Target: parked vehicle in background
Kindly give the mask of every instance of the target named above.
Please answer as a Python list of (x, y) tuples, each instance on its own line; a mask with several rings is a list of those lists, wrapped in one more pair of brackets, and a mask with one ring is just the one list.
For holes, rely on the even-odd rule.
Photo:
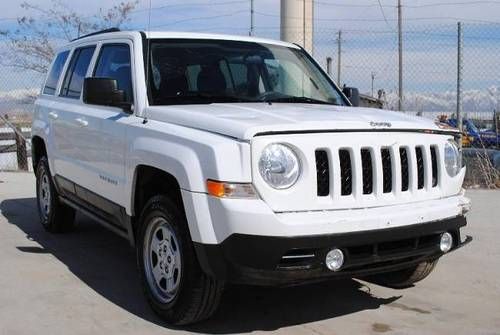
[[(469, 119), (463, 119), (463, 127), (464, 131), (471, 140), (471, 146), (476, 147), (496, 148), (500, 148), (500, 133), (497, 133), (493, 130), (479, 130), (475, 125), (473, 121)], [(452, 118), (447, 120), (448, 124), (453, 127), (458, 127), (457, 119)]]
[(139, 272), (147, 299), (155, 312), (172, 324), (188, 324), (208, 318), (217, 309), (225, 283), (242, 283), (258, 285), (293, 285), (345, 277), (362, 277), (390, 287), (405, 288), (427, 277), (442, 256), (465, 245), (472, 239), (461, 235), (470, 205), (462, 190), (465, 168), (459, 165), (459, 153), (455, 138), (458, 132), (430, 121), (393, 112), (352, 106), (349, 96), (356, 100), (357, 90), (349, 89), (346, 97), (306, 51), (294, 44), (250, 37), (171, 32), (123, 32), (115, 31), (79, 38), (58, 51), (36, 106), (33, 124), (33, 163), (36, 171), (38, 208), (42, 224), (50, 233), (72, 230), (77, 209), (128, 240), (135, 247)]

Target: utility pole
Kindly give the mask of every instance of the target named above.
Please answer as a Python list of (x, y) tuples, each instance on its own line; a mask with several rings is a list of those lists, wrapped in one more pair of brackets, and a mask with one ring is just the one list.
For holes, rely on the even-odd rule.
[(399, 111), (403, 111), (404, 108), (403, 103), (403, 47), (402, 24), (402, 7), (401, 0), (398, 0), (398, 38), (399, 60), (399, 88), (398, 95), (399, 93), (398, 106)]
[(254, 34), (254, 0), (250, 0), (250, 25), (249, 36), (253, 36)]
[(462, 30), (462, 26), (461, 22), (458, 22), (457, 27), (457, 34), (458, 38), (457, 45), (457, 104), (457, 108), (456, 112), (458, 128), (460, 132), (460, 139), (458, 144), (460, 152), (459, 159), (459, 167), (463, 166), (462, 165), (462, 154), (461, 156), (462, 148), (462, 132), (463, 128), (462, 97), (462, 86), (463, 58), (462, 47), (463, 41)]
[(341, 84), (341, 65), (342, 65), (341, 61), (341, 57), (342, 39), (342, 32), (343, 31), (339, 30), (338, 35), (338, 40), (337, 38), (338, 46), (337, 65), (337, 84), (340, 88)]
[(371, 75), (371, 96), (374, 97), (374, 86), (375, 74), (376, 76), (375, 72), (372, 72)]
[(330, 77), (332, 74), (332, 59), (331, 57), (327, 57), (326, 59), (327, 73)]
[(303, 38), (302, 45), (306, 46), (306, 0), (302, 0), (303, 4), (302, 9), (302, 19), (303, 17), (302, 24), (302, 34)]

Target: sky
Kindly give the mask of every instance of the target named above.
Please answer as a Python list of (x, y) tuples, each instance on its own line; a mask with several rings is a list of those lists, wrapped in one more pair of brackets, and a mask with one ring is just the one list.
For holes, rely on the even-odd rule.
[[(500, 62), (497, 56), (500, 52), (500, 0), (403, 0), (405, 63), (405, 89), (412, 91), (451, 91), (456, 89), (456, 21), (464, 21), (464, 89), (484, 89), (494, 86), (500, 86)], [(342, 47), (342, 83), (358, 87), (364, 92), (371, 92), (372, 73), (374, 78), (374, 90), (394, 91), (397, 86), (397, 0), (315, 0), (315, 49), (314, 56), (320, 64), (325, 65), (327, 57), (332, 57), (336, 63), (337, 47), (336, 34), (339, 29), (343, 30)], [(250, 0), (151, 0), (151, 30), (172, 30), (225, 33), (248, 35), (250, 21)], [(279, 0), (254, 0), (256, 36), (279, 38)], [(17, 72), (0, 66), (0, 91), (30, 88), (37, 82), (32, 75)], [(22, 1), (2, 1), (0, 8), (0, 30), (16, 28), (15, 18), (26, 14), (20, 5)], [(141, 0), (131, 16), (130, 29), (148, 29), (148, 0)], [(63, 4), (71, 7), (83, 15), (97, 14), (104, 1), (99, 0), (73, 1), (62, 0)], [(45, 6), (51, 5), (51, 0), (31, 0), (30, 3)], [(106, 0), (106, 8), (120, 1)]]
[[(208, 31), (219, 30), (248, 32), (250, 21), (249, 15), (250, 0), (151, 0), (152, 13), (151, 26), (156, 30), (160, 29), (177, 30), (204, 30)], [(325, 27), (344, 29), (356, 28), (385, 29), (396, 29), (397, 12), (396, 7), (397, 0), (380, 0), (381, 8), (378, 0), (315, 0), (316, 27), (321, 28)], [(404, 16), (407, 24), (424, 23), (452, 23), (460, 19), (464, 21), (493, 21), (500, 22), (498, 15), (500, 11), (500, 1), (456, 0), (402, 0)], [(280, 0), (254, 0), (255, 16), (256, 28), (278, 28)], [(24, 15), (25, 11), (20, 6), (23, 1), (13, 0), (1, 2), (0, 28), (6, 29), (13, 26), (14, 21), (8, 20)], [(103, 0), (69, 1), (61, 1), (83, 15), (91, 15), (99, 11), (103, 4)], [(147, 29), (149, 0), (140, 0), (133, 18), (132, 28)], [(51, 5), (51, 0), (31, 0), (30, 3), (42, 6)], [(120, 1), (108, 0), (104, 2), (109, 6)]]

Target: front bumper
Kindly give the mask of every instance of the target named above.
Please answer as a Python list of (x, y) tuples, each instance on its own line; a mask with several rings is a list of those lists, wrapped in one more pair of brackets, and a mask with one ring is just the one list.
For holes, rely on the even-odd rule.
[[(364, 231), (297, 237), (263, 236), (240, 234), (233, 234), (219, 244), (209, 244), (195, 243), (195, 248), (202, 268), (208, 275), (227, 282), (263, 285), (290, 285), (332, 278), (361, 276), (397, 270), (425, 261), (437, 259), (443, 255), (439, 248), (439, 238), (442, 232), (450, 232), (454, 240), (452, 252), (473, 240), (469, 235), (462, 241), (460, 229), (466, 225), (466, 218), (460, 215), (452, 218), (391, 228)], [(345, 257), (345, 264), (339, 272), (329, 271), (324, 264), (326, 253), (334, 247), (343, 250)]]

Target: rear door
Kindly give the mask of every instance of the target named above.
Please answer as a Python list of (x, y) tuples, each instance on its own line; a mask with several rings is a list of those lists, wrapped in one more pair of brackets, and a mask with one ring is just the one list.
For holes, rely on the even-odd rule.
[(54, 162), (58, 154), (54, 144), (54, 127), (57, 126), (57, 120), (59, 116), (58, 112), (54, 107), (58, 98), (57, 95), (63, 71), (70, 55), (70, 50), (64, 50), (57, 54), (51, 66), (50, 72), (48, 73), (40, 98), (36, 101), (34, 129), (35, 128), (39, 127), (44, 134), (50, 167), (52, 172), (55, 172)]
[(100, 126), (85, 118), (85, 106), (81, 100), (81, 94), (83, 86), (83, 81), (90, 67), (96, 47), (96, 44), (77, 47), (73, 51), (62, 82), (59, 96), (52, 106), (52, 111), (56, 116), (53, 120), (53, 132), (54, 148), (57, 153), (54, 158), (55, 174), (63, 177), (72, 181), (79, 181), (83, 183), (88, 179), (88, 170), (84, 163), (86, 157), (99, 155), (89, 146), (88, 139), (97, 135), (92, 131)]

